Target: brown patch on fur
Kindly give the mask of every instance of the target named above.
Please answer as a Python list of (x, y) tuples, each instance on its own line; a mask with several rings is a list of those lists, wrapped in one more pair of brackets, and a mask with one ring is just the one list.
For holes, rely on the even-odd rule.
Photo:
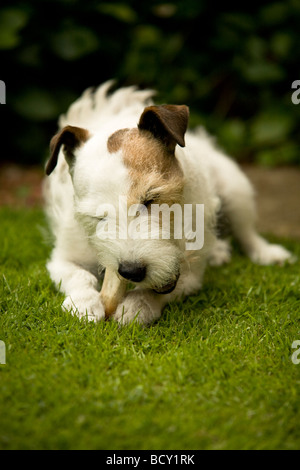
[(124, 162), (128, 168), (132, 184), (128, 196), (128, 205), (139, 203), (147, 205), (154, 203), (166, 203), (170, 205), (174, 203), (181, 203), (183, 192), (183, 172), (175, 156), (175, 145), (185, 146), (184, 136), (188, 125), (189, 111), (186, 105), (163, 105), (157, 106), (153, 105), (145, 108), (140, 118), (137, 128), (131, 129), (122, 129), (117, 131), (108, 138), (107, 146), (110, 153), (116, 152), (121, 149)]
[(131, 185), (130, 192), (127, 196), (129, 206), (135, 203), (140, 203), (144, 204), (150, 201), (160, 204), (165, 203), (172, 204), (176, 202), (181, 202), (183, 190), (183, 172), (174, 154), (158, 139), (153, 136), (151, 132), (145, 130), (131, 129), (122, 133), (120, 148), (122, 147), (122, 153), (124, 164), (128, 167), (131, 180)]
[(117, 152), (120, 148), (121, 147), (124, 136), (129, 129), (125, 128), (126, 129), (121, 129), (115, 132), (109, 137), (107, 142), (107, 146), (109, 153), (113, 153)]

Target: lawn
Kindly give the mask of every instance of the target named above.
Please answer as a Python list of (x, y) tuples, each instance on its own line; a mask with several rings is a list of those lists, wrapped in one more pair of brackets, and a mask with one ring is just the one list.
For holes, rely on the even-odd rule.
[[(51, 248), (43, 215), (39, 209), (25, 210), (0, 209), (0, 339), (6, 346), (6, 364), (0, 365), (0, 449), (137, 449), (175, 450), (198, 449), (300, 449), (300, 366), (292, 362), (292, 342), (300, 339), (300, 276), (299, 263), (282, 267), (261, 267), (253, 265), (235, 248), (232, 264), (207, 270), (203, 289), (198, 295), (166, 308), (161, 319), (149, 328), (132, 325), (120, 328), (113, 322), (87, 323), (62, 312), (60, 306), (64, 296), (56, 292), (47, 274), (45, 263)], [(300, 242), (282, 241), (300, 257)]]

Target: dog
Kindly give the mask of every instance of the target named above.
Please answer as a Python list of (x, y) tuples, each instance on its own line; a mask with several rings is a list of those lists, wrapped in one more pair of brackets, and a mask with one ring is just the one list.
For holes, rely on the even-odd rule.
[[(257, 233), (254, 191), (249, 181), (234, 161), (223, 153), (203, 128), (188, 131), (189, 108), (184, 105), (155, 105), (153, 99), (154, 91), (127, 87), (110, 92), (113, 82), (108, 81), (96, 89), (88, 89), (59, 119), (59, 130), (50, 142), (50, 157), (46, 165), (46, 179), (44, 187), (47, 214), (55, 240), (55, 244), (47, 267), (53, 281), (66, 295), (62, 308), (75, 315), (96, 321), (111, 317), (124, 325), (135, 320), (142, 324), (149, 324), (159, 318), (165, 305), (172, 301), (197, 293), (201, 287), (206, 264), (221, 265), (230, 261), (231, 253), (229, 240), (219, 237), (218, 224), (221, 215), (229, 223), (232, 234), (252, 261), (261, 265), (282, 264), (293, 259), (291, 253), (279, 245), (269, 243)], [(154, 205), (177, 206), (183, 209), (189, 205), (203, 207), (201, 228), (204, 242), (199, 247), (187, 249), (192, 228), (180, 238), (174, 236), (174, 230), (164, 237), (156, 235), (161, 228), (161, 217), (155, 221), (155, 236), (149, 236), (149, 225), (144, 231), (142, 221), (139, 229), (143, 236), (119, 236), (120, 222), (116, 222), (116, 215), (120, 216), (120, 196), (124, 207), (129, 210), (124, 219), (133, 223), (140, 213), (130, 211), (132, 207), (143, 208), (144, 220), (152, 217), (150, 210)], [(106, 284), (106, 294), (99, 295), (102, 275)], [(114, 208), (111, 213), (102, 208)]]

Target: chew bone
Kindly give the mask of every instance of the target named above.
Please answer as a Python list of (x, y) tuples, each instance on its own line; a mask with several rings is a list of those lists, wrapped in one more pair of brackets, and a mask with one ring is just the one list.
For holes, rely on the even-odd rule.
[(117, 307), (121, 301), (125, 293), (127, 281), (121, 280), (115, 271), (110, 268), (106, 268), (103, 282), (100, 294), (101, 299), (104, 306), (106, 318), (109, 318), (115, 311)]

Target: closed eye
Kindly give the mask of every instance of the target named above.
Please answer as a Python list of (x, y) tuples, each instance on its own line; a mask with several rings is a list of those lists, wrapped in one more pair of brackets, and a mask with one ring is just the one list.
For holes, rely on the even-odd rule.
[(106, 216), (91, 216), (91, 220), (92, 219), (95, 221), (102, 221), (106, 220)]
[(147, 206), (145, 207), (149, 207), (151, 204), (155, 203), (155, 199), (150, 199), (142, 201), (142, 205)]
[(147, 192), (144, 198), (143, 200), (142, 198), (141, 204), (147, 207), (151, 205), (151, 204), (158, 203), (160, 196), (160, 194), (159, 193), (155, 193), (150, 190), (150, 191)]

